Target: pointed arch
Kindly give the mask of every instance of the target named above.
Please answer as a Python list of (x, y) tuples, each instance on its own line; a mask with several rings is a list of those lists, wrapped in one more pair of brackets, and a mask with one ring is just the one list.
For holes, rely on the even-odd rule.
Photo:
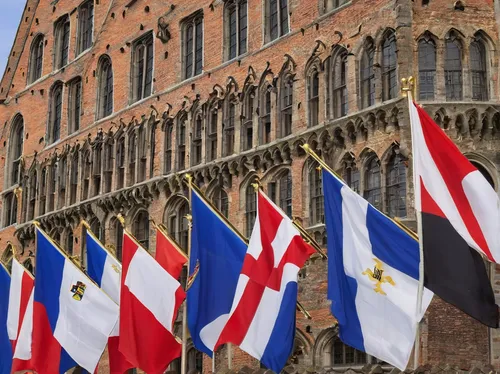
[(18, 112), (14, 117), (11, 123), (10, 135), (8, 140), (7, 165), (7, 171), (5, 174), (7, 183), (7, 187), (9, 187), (20, 183), (22, 164), (22, 159), (24, 139), (24, 120), (22, 115)]
[(98, 80), (97, 105), (96, 115), (96, 119), (100, 119), (108, 116), (112, 114), (113, 110), (113, 69), (111, 59), (108, 55), (103, 55), (99, 58), (97, 72)]

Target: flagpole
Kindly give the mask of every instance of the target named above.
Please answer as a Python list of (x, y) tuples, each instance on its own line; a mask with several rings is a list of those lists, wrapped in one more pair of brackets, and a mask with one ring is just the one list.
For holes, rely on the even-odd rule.
[[(420, 262), (419, 263), (419, 278), (417, 298), (416, 313), (417, 322), (416, 323), (416, 334), (414, 350), (414, 366), (415, 370), (419, 366), (420, 356), (420, 338), (421, 334), (419, 317), (422, 311), (422, 304), (424, 285), (424, 261), (423, 242), (422, 221), (421, 210), (416, 206), (417, 235), (418, 235)], [(408, 79), (404, 78), (402, 80), (402, 89), (403, 96), (406, 96), (408, 100), (408, 106), (409, 110), (413, 104), (414, 78), (410, 76)], [(417, 180), (415, 151), (414, 137), (412, 132), (412, 150), (413, 172), (413, 177), (415, 196), (416, 197), (420, 195), (420, 181)], [(410, 120), (410, 129), (411, 127), (411, 118)]]
[[(187, 297), (184, 303), (183, 309), (182, 324), (182, 340), (181, 363), (181, 374), (186, 374), (187, 370), (187, 341), (188, 337), (187, 318)], [(187, 274), (186, 283), (189, 278), (190, 272), (190, 265), (189, 261), (191, 252), (191, 243), (192, 221), (192, 215), (188, 213), (184, 218), (188, 220), (188, 231), (187, 254), (188, 260), (186, 264), (187, 268)], [(192, 176), (186, 173), (185, 178), (188, 182), (189, 192), (189, 211), (191, 212), (192, 207), (191, 203), (192, 199)]]

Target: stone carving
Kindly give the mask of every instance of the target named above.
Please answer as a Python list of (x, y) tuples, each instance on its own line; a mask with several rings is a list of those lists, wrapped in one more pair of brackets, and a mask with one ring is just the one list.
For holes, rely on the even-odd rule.
[(158, 19), (158, 30), (156, 36), (159, 39), (165, 44), (166, 43), (171, 39), (171, 35), (168, 29), (169, 25), (166, 21), (164, 16), (163, 16)]

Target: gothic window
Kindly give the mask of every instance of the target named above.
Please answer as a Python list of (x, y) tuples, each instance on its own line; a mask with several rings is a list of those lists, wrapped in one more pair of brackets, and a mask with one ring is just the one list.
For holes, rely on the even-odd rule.
[(190, 372), (195, 372), (199, 374), (203, 374), (203, 356), (202, 352), (199, 351), (194, 348), (191, 348), (187, 353), (187, 371)]
[(59, 171), (57, 176), (58, 180), (58, 209), (60, 209), (66, 205), (66, 188), (68, 172), (68, 168), (67, 157), (65, 156), (60, 159), (59, 164)]
[(380, 160), (375, 156), (370, 158), (366, 164), (365, 171), (365, 179), (364, 198), (376, 208), (382, 211), (381, 185)]
[(268, 194), (272, 201), (274, 201), (284, 212), (287, 215), (291, 218), (292, 216), (292, 179), (290, 171), (287, 170), (283, 173), (279, 174), (277, 178), (273, 181), (269, 183), (268, 188)]
[(286, 35), (289, 31), (289, 17), (288, 0), (269, 0), (265, 2), (265, 39), (266, 43), (274, 40), (282, 36)]
[(118, 219), (115, 219), (114, 224), (114, 236), (116, 251), (116, 255), (117, 259), (121, 261), (122, 259), (123, 249), (122, 251), (123, 245), (123, 227), (121, 223)]
[(259, 144), (261, 145), (269, 143), (271, 140), (271, 111), (272, 107), (271, 102), (271, 92), (270, 87), (265, 87), (261, 96), (261, 102), (259, 108), (260, 113), (259, 126)]
[(397, 64), (397, 50), (395, 32), (390, 32), (386, 37), (382, 44), (382, 94), (383, 100), (389, 100), (397, 97), (398, 93), (397, 74), (396, 70)]
[(116, 159), (117, 175), (117, 189), (120, 189), (124, 187), (125, 179), (125, 137), (123, 136), (121, 137), (120, 137), (117, 143)]
[(246, 189), (245, 211), (246, 225), (246, 236), (249, 237), (251, 235), (255, 221), (257, 212), (257, 195), (253, 186), (249, 184)]
[(80, 126), (81, 107), (82, 95), (82, 81), (80, 77), (72, 80), (69, 84), (69, 110), (68, 108), (69, 115), (68, 132), (69, 134), (79, 130)]
[(318, 124), (319, 106), (319, 74), (317, 70), (314, 70), (308, 78), (308, 90), (309, 112), (309, 127), (313, 127)]
[(290, 135), (292, 131), (292, 123), (293, 101), (293, 75), (288, 75), (283, 79), (282, 83), (280, 95), (281, 95), (281, 112), (280, 125), (281, 123), (280, 133), (281, 137), (284, 137)]
[(53, 163), (49, 169), (49, 177), (48, 186), (49, 190), (48, 195), (49, 202), (48, 203), (48, 207), (47, 211), (50, 212), (54, 210), (55, 203), (55, 199), (58, 175), (58, 164), (57, 162), (53, 162)]
[(224, 189), (220, 187), (217, 187), (214, 192), (212, 200), (215, 206), (224, 216), (224, 217), (228, 218), (229, 209), (229, 205), (228, 196)]
[(77, 37), (77, 50), (76, 55), (78, 55), (92, 46), (93, 39), (94, 7), (93, 0), (88, 0), (79, 6), (78, 11), (78, 19), (79, 21)]
[(393, 149), (390, 159), (387, 165), (386, 179), (387, 193), (387, 201), (388, 215), (392, 217), (406, 217), (406, 161), (399, 152), (399, 149)]
[(224, 13), (225, 17), (224, 25), (225, 29), (225, 39), (227, 60), (230, 60), (247, 52), (247, 47), (247, 0), (226, 0)]
[(79, 163), (78, 152), (75, 152), (72, 159), (71, 163), (70, 184), (70, 205), (76, 203), (77, 195), (77, 191), (79, 183)]
[(463, 96), (462, 71), (462, 47), (454, 32), (452, 31), (446, 36), (445, 47), (445, 68), (444, 66), (445, 77), (446, 99), (451, 101), (462, 100)]
[[(150, 135), (150, 164), (149, 168), (150, 170), (149, 174), (150, 178), (153, 178), (154, 174), (154, 165), (156, 154), (156, 130), (157, 126), (156, 122), (153, 122), (151, 126)], [(146, 152), (145, 148), (146, 144), (144, 146), (144, 152)]]
[(112, 114), (113, 110), (113, 74), (111, 60), (108, 56), (104, 56), (100, 58), (98, 72), (99, 70), (98, 82), (98, 97), (97, 120), (108, 116)]
[(29, 203), (27, 216), (27, 220), (30, 221), (34, 219), (35, 214), (35, 210), (38, 194), (38, 183), (37, 172), (35, 171), (30, 175), (29, 186)]
[(171, 210), (167, 218), (168, 221), (167, 224), (169, 232), (172, 236), (181, 249), (187, 253), (188, 247), (188, 222), (186, 216), (189, 212), (189, 205), (184, 199), (180, 200), (178, 204)]
[(133, 235), (137, 240), (145, 249), (149, 249), (149, 216), (147, 211), (141, 210), (136, 216), (134, 220), (133, 227)]
[(183, 41), (182, 47), (183, 49), (183, 74), (185, 79), (201, 74), (203, 65), (203, 12), (200, 11), (182, 21)]
[(128, 145), (128, 185), (130, 186), (136, 183), (135, 175), (136, 169), (137, 147), (137, 137), (136, 133), (133, 129), (129, 134)]
[(354, 159), (350, 157), (346, 159), (344, 163), (343, 178), (347, 185), (354, 191), (358, 193), (360, 192), (360, 175), (359, 171), (356, 166)]
[(49, 121), (49, 125), (47, 137), (48, 143), (53, 143), (60, 139), (60, 134), (61, 128), (62, 110), (62, 106), (63, 86), (61, 82), (57, 82), (52, 88), (50, 98)]
[(315, 163), (311, 163), (309, 173), (309, 190), (310, 226), (322, 223), (324, 223), (324, 211), (322, 181), (322, 174), (321, 170), (317, 170), (318, 163), (314, 162)]
[(65, 249), (66, 251), (70, 256), (73, 255), (73, 248), (74, 240), (73, 233), (71, 228), (70, 227), (67, 231), (65, 239)]
[(194, 124), (192, 148), (192, 154), (191, 158), (192, 162), (192, 167), (200, 164), (202, 160), (202, 134), (203, 120), (202, 113), (200, 112), (195, 115)]
[(329, 358), (331, 366), (342, 366), (363, 365), (369, 362), (367, 355), (363, 352), (349, 346), (345, 344), (336, 336), (331, 343), (330, 352), (330, 356)]
[(39, 216), (41, 216), (45, 214), (46, 210), (46, 196), (47, 190), (46, 192), (47, 182), (47, 171), (46, 167), (44, 167), (41, 173), (40, 188), (39, 197), (40, 195), (39, 202)]
[(94, 218), (94, 219), (90, 221), (90, 228), (92, 232), (98, 239), (103, 241), (104, 240), (104, 236), (103, 229), (101, 225), (99, 220), (96, 218)]
[(101, 192), (102, 165), (102, 142), (98, 141), (94, 146), (93, 152), (92, 173), (93, 196), (98, 196)]
[(114, 154), (113, 140), (109, 139), (104, 145), (104, 193), (110, 192), (112, 187), (113, 164), (115, 155)]
[(133, 79), (132, 84), (132, 101), (135, 102), (151, 95), (152, 91), (153, 75), (153, 65), (154, 61), (153, 46), (153, 37), (152, 33), (149, 33), (138, 40), (133, 44), (132, 59), (132, 75)]
[(243, 151), (251, 149), (253, 146), (253, 123), (254, 107), (255, 93), (255, 89), (252, 87), (246, 91), (244, 98), (244, 117), (241, 131), (242, 145), (242, 149)]
[(137, 172), (137, 182), (141, 182), (146, 179), (147, 163), (147, 151), (146, 132), (144, 126), (141, 126), (138, 131), (138, 148), (139, 166)]
[(229, 97), (226, 104), (225, 117), (223, 123), (223, 156), (228, 156), (234, 154), (234, 138), (235, 132), (236, 110), (236, 104), (233, 97)]
[(168, 121), (165, 125), (165, 151), (164, 168), (164, 172), (165, 174), (169, 173), (172, 169), (172, 157), (173, 127), (173, 123), (172, 121)]
[(339, 118), (347, 115), (348, 108), (347, 85), (347, 52), (344, 48), (338, 50), (332, 61), (331, 68), (332, 68), (331, 75), (331, 81), (333, 101), (333, 118)]
[(55, 24), (54, 29), (54, 65), (55, 69), (60, 69), (68, 63), (69, 42), (70, 30), (70, 22), (69, 18), (66, 14), (58, 20)]
[(433, 100), (434, 96), (436, 68), (436, 47), (432, 39), (426, 39), (424, 38), (419, 41), (418, 46), (419, 81), (418, 79), (419, 87), (419, 100)]
[(4, 219), (4, 227), (6, 227), (15, 224), (17, 221), (17, 198), (14, 192), (13, 192), (6, 194), (4, 200), (4, 210), (5, 214)]
[(21, 164), (23, 148), (24, 132), (24, 123), (22, 115), (17, 115), (14, 120), (11, 130), (11, 135), (9, 139), (9, 153), (8, 151), (10, 167), (9, 174), (10, 174), (9, 185), (10, 186), (20, 183)]
[(486, 61), (486, 54), (485, 45), (479, 40), (474, 40), (470, 45), (470, 65), (471, 69), (472, 89), (472, 100), (483, 101), (488, 100), (487, 78)]
[(360, 76), (361, 98), (361, 108), (366, 108), (375, 104), (375, 87), (374, 62), (374, 47), (372, 42), (368, 41), (366, 45), (361, 58), (360, 67)]
[(343, 5), (347, 3), (350, 0), (322, 0), (323, 2), (323, 13), (325, 13), (333, 10), (338, 8)]
[(81, 200), (83, 201), (88, 199), (89, 198), (90, 188), (90, 181), (92, 169), (92, 157), (90, 151), (86, 151), (84, 154), (83, 163), (82, 168), (83, 166), (82, 175), (82, 193)]
[(40, 35), (36, 36), (31, 45), (30, 58), (28, 76), (28, 84), (32, 83), (39, 79), (42, 75), (43, 60), (44, 40), (44, 36), (40, 34)]
[(212, 107), (209, 111), (209, 122), (207, 136), (206, 135), (207, 141), (207, 145), (206, 149), (207, 155), (207, 162), (215, 160), (217, 157), (217, 138), (218, 116), (218, 112), (217, 103), (212, 106)]
[(186, 132), (187, 114), (183, 114), (178, 120), (177, 135), (177, 170), (185, 170), (186, 148)]

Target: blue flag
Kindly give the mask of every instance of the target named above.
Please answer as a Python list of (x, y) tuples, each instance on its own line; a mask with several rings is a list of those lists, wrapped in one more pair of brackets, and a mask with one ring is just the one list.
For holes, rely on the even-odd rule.
[(218, 338), (229, 316), (238, 280), (246, 253), (247, 245), (220, 217), (213, 209), (206, 204), (196, 191), (192, 191), (192, 230), (191, 237), (190, 276), (194, 275), (191, 285), (187, 292), (187, 320), (194, 346), (211, 357)]
[(345, 343), (393, 365), (405, 371), (414, 344), (417, 324), (425, 312), (432, 298), (432, 292), (424, 290), (421, 310), (417, 313), (417, 301), (420, 255), (417, 241), (332, 174), (323, 170), (323, 182), (325, 205), (325, 215), (328, 240), (328, 297), (332, 302), (332, 312), (338, 321), (340, 338)]
[(0, 264), (0, 374), (10, 374), (11, 370), (13, 353), (11, 343), (9, 339), (7, 328), (7, 318), (9, 302), (10, 284), (11, 278), (6, 268)]

